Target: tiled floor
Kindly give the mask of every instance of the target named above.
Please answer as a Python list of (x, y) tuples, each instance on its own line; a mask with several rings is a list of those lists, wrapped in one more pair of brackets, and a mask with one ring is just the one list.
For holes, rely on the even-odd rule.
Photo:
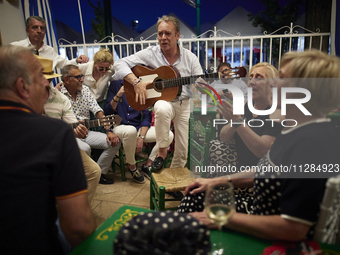
[[(96, 191), (94, 198), (91, 204), (91, 207), (98, 227), (108, 218), (119, 208), (124, 205), (129, 205), (146, 208), (150, 208), (150, 181), (145, 178), (145, 184), (140, 184), (133, 181), (129, 172), (126, 170), (126, 181), (122, 181), (121, 178), (120, 169), (115, 173), (109, 172), (108, 177), (115, 179), (115, 183), (111, 185), (103, 185), (99, 184)], [(166, 206), (177, 206), (179, 202), (167, 202)]]
[(122, 181), (120, 173), (115, 173), (109, 172), (108, 177), (115, 179), (115, 183), (111, 185), (105, 185), (99, 184), (95, 193), (94, 198), (91, 204), (92, 209), (98, 226), (101, 224), (109, 217), (120, 207), (126, 204), (145, 208), (149, 208), (149, 186), (150, 188), (149, 180), (145, 178), (145, 183), (141, 184), (134, 182), (131, 178), (130, 173), (126, 172), (127, 181)]

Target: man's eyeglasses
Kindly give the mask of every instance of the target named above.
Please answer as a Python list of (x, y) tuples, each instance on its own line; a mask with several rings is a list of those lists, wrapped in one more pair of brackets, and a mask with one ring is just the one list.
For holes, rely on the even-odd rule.
[(98, 67), (98, 71), (103, 72), (101, 71), (105, 71), (103, 70), (107, 71), (111, 70), (110, 67), (105, 67), (107, 68), (102, 67)]
[(77, 76), (68, 76), (66, 77), (71, 77), (75, 78), (80, 81), (83, 77), (84, 79), (84, 75), (79, 75)]

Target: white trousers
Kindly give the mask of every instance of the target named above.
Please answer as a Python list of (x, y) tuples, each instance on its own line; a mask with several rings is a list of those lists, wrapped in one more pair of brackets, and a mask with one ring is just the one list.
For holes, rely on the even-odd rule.
[[(116, 134), (121, 140), (124, 147), (125, 157), (126, 163), (131, 165), (135, 165), (136, 161), (135, 160), (135, 153), (137, 140), (140, 133), (140, 128), (138, 131), (134, 126), (130, 125), (126, 125), (120, 124), (122, 125), (116, 126), (113, 130), (114, 134)], [(148, 130), (146, 134), (144, 139), (144, 143), (149, 143), (156, 142), (156, 138), (155, 127), (151, 126)], [(153, 148), (149, 156), (149, 157), (153, 162), (156, 157), (158, 152), (158, 148), (157, 143)], [(170, 145), (173, 139), (173, 133), (168, 129), (168, 137), (165, 143), (167, 148)]]
[(156, 144), (160, 148), (167, 147), (167, 142), (169, 138), (169, 133), (171, 122), (172, 120), (174, 124), (175, 140), (174, 156), (170, 168), (180, 168), (185, 167), (187, 162), (188, 146), (189, 125), (190, 111), (190, 99), (185, 99), (185, 100), (173, 102), (169, 102), (162, 100), (157, 101), (154, 106), (155, 123), (156, 137)]
[(113, 147), (108, 143), (106, 139), (107, 135), (105, 133), (93, 131), (88, 131), (88, 136), (84, 139), (82, 139), (76, 138), (79, 148), (84, 151), (90, 156), (91, 154), (91, 148), (98, 149), (102, 149), (104, 150), (101, 154), (96, 163), (100, 166), (102, 174), (106, 174), (108, 171), (112, 163), (114, 157), (118, 151), (120, 147), (121, 143), (120, 143), (114, 147)]

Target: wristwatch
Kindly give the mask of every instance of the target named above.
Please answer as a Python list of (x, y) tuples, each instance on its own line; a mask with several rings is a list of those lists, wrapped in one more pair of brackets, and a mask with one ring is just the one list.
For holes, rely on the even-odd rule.
[(106, 130), (106, 133), (111, 132), (113, 133), (113, 130), (110, 128)]
[(144, 139), (146, 137), (143, 135), (139, 135), (140, 138)]

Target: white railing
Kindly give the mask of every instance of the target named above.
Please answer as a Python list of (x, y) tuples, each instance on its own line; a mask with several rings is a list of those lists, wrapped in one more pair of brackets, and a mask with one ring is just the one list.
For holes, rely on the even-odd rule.
[[(179, 41), (180, 45), (190, 50), (197, 55), (200, 60), (203, 70), (215, 72), (220, 61), (225, 62), (229, 62), (233, 67), (238, 66), (247, 66), (250, 68), (256, 63), (265, 61), (270, 63), (277, 67), (284, 52), (293, 50), (298, 51), (303, 51), (313, 47), (321, 50), (326, 40), (330, 46), (330, 33), (321, 33), (317, 31), (314, 32), (297, 25), (295, 27), (291, 22), (290, 26), (283, 27), (270, 34), (264, 31), (263, 35), (243, 36), (239, 32), (236, 36), (222, 30), (209, 30), (199, 36), (192, 35), (190, 39), (181, 37)], [(108, 36), (98, 42), (82, 44), (71, 43), (64, 39), (59, 39), (59, 44), (60, 54), (66, 58), (71, 58), (83, 54), (87, 55), (91, 60), (100, 47), (114, 49), (115, 51), (115, 60), (122, 57), (128, 56), (136, 52), (149, 46), (158, 44), (157, 37), (157, 33), (154, 34), (145, 39), (140, 37), (139, 40), (127, 39), (117, 35)], [(326, 51), (330, 52), (329, 47)]]

